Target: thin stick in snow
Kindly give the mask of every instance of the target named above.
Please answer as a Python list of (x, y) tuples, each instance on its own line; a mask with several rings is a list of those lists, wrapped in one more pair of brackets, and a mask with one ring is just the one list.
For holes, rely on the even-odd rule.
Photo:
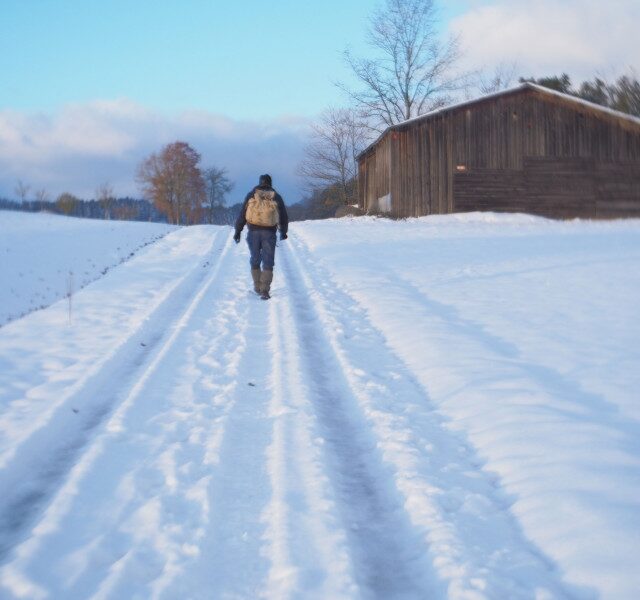
[(67, 290), (66, 288), (67, 293), (66, 295), (68, 299), (68, 316), (69, 324), (71, 324), (72, 318), (72, 301), (74, 290), (74, 276), (73, 271), (69, 271), (67, 278)]

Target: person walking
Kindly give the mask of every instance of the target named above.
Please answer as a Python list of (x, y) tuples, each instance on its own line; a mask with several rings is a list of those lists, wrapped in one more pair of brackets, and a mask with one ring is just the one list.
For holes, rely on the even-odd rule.
[(255, 292), (264, 300), (270, 299), (270, 288), (273, 277), (277, 230), (280, 229), (280, 240), (287, 240), (288, 216), (283, 199), (272, 187), (271, 175), (265, 174), (259, 177), (259, 184), (249, 192), (245, 198), (241, 211), (235, 223), (234, 241), (239, 244), (241, 237), (241, 233), (246, 223), (248, 228), (247, 241), (249, 247), (251, 272)]

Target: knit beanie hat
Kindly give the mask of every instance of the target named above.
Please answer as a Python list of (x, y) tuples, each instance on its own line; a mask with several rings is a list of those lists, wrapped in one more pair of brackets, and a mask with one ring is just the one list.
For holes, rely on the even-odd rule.
[(259, 176), (259, 186), (266, 186), (271, 187), (272, 185), (272, 180), (270, 175), (268, 174), (264, 174)]

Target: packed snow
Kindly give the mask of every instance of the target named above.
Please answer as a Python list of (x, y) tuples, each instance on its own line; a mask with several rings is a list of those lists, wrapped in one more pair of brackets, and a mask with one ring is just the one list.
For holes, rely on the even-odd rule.
[(163, 224), (79, 219), (44, 213), (27, 213), (11, 211), (0, 211), (0, 316), (0, 325), (38, 309), (43, 308), (64, 297), (72, 296), (80, 289), (104, 274), (109, 269), (132, 257), (139, 249), (169, 232), (172, 228)]
[[(278, 246), (272, 299), (264, 303), (252, 292), (246, 244), (234, 245), (229, 227), (201, 226), (176, 229), (76, 293), (71, 314), (66, 299), (3, 326), (0, 335), (0, 598), (269, 598), (636, 599), (640, 583), (640, 410), (637, 391), (640, 384), (640, 221), (559, 222), (528, 216), (485, 213), (431, 217), (397, 222), (366, 217), (291, 224), (289, 239)], [(15, 235), (15, 247), (30, 248)]]

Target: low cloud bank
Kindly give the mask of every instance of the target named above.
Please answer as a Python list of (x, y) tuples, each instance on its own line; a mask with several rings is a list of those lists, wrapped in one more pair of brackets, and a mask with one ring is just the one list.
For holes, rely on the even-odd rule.
[(198, 111), (167, 115), (152, 111), (127, 100), (114, 100), (67, 106), (53, 114), (41, 114), (4, 110), (0, 111), (0, 197), (15, 198), (16, 181), (20, 180), (31, 187), (30, 198), (39, 189), (46, 189), (51, 200), (65, 191), (86, 199), (94, 197), (97, 185), (109, 181), (118, 196), (141, 197), (135, 178), (136, 167), (142, 159), (166, 144), (178, 140), (186, 141), (202, 154), (202, 166), (226, 167), (235, 186), (228, 198), (229, 203), (239, 202), (261, 173), (269, 172), (288, 204), (296, 202), (302, 198), (302, 183), (295, 173), (304, 145), (308, 122), (301, 118), (287, 117), (267, 122), (236, 121), (216, 114)]

